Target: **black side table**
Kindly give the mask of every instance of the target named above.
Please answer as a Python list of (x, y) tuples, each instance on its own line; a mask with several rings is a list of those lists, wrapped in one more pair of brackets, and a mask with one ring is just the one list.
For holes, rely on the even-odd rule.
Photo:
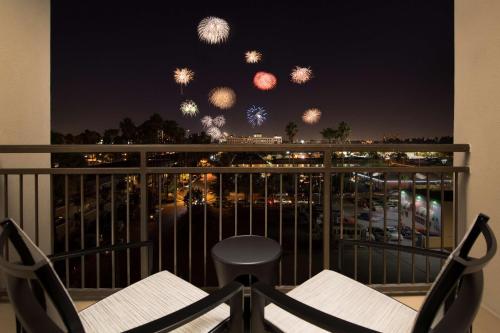
[(272, 286), (276, 285), (279, 260), (282, 252), (281, 247), (277, 242), (271, 239), (260, 236), (248, 235), (229, 237), (221, 241), (214, 246), (211, 252), (215, 267), (219, 285), (223, 286), (241, 276), (250, 275), (263, 282)]

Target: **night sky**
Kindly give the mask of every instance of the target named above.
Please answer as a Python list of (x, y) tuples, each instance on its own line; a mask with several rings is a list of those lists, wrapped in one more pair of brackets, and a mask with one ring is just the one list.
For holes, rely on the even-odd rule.
[[(52, 130), (77, 134), (87, 128), (102, 131), (106, 128), (118, 128), (119, 120), (130, 116), (138, 125), (155, 112), (194, 132), (201, 131), (200, 117), (223, 114), (228, 120), (224, 130), (232, 134), (243, 135), (259, 132), (270, 135), (283, 135), (286, 122), (293, 121), (299, 125), (298, 139), (319, 139), (321, 129), (336, 126), (341, 120), (351, 124), (353, 139), (381, 138), (385, 134), (397, 134), (401, 137), (428, 137), (453, 135), (453, 0), (356, 0), (304, 1), (301, 5), (290, 2), (264, 1), (132, 1), (81, 1), (52, 1)], [(228, 42), (215, 46), (202, 43), (197, 36), (197, 25), (205, 16), (217, 16), (229, 21), (231, 33)], [(237, 103), (232, 109), (223, 111), (208, 104), (208, 91), (217, 86), (231, 86), (237, 93)], [(270, 71), (278, 77), (278, 85), (274, 90), (265, 92), (256, 89), (251, 80), (258, 70)], [(264, 106), (269, 114), (267, 122), (255, 130), (246, 122), (245, 111), (251, 105)], [(175, 67), (188, 67), (196, 72), (195, 80), (184, 88), (184, 96), (172, 78)], [(303, 86), (289, 81), (290, 70), (297, 65), (311, 67), (315, 77)], [(196, 118), (184, 118), (179, 110), (179, 104), (186, 99), (198, 102), (200, 113)], [(320, 108), (323, 114), (320, 122), (313, 126), (303, 124), (301, 114), (310, 107)], [(243, 53), (253, 48), (264, 54), (260, 64), (246, 64)]]

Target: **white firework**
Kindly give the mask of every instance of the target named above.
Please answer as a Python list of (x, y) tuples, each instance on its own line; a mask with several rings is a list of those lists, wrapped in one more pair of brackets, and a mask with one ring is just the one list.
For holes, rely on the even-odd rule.
[(251, 50), (253, 51), (247, 51), (245, 54), (245, 58), (247, 63), (257, 63), (261, 61), (262, 55), (261, 53), (255, 50)]
[(217, 140), (221, 138), (222, 137), (222, 133), (220, 129), (218, 127), (212, 126), (207, 129), (207, 135), (211, 137), (212, 139)]
[(217, 44), (226, 41), (228, 38), (230, 29), (228, 23), (223, 19), (216, 17), (209, 16), (201, 20), (198, 26), (198, 35), (201, 41), (203, 41), (209, 44)]
[(267, 112), (263, 107), (257, 106), (251, 106), (247, 111), (247, 119), (248, 121), (253, 127), (260, 126), (264, 123), (267, 118)]
[(202, 125), (204, 128), (208, 128), (213, 126), (213, 118), (209, 116), (203, 116), (201, 120)]
[(302, 116), (302, 119), (305, 123), (310, 124), (314, 124), (318, 122), (321, 116), (321, 112), (319, 109), (315, 108), (312, 108), (305, 111)]
[(303, 84), (309, 81), (312, 77), (312, 71), (310, 68), (306, 67), (302, 67), (296, 66), (292, 71), (290, 75), (291, 77), (291, 81), (298, 84)]
[(191, 70), (187, 68), (176, 68), (174, 72), (174, 78), (176, 83), (182, 85), (186, 86), (187, 85), (193, 80), (194, 76), (194, 71)]
[(194, 101), (190, 100), (185, 100), (187, 101), (182, 102), (180, 106), (180, 109), (183, 115), (187, 116), (191, 116), (192, 117), (199, 113), (198, 107)]
[(210, 103), (217, 107), (221, 109), (229, 109), (235, 104), (236, 100), (236, 95), (233, 89), (226, 87), (218, 87), (211, 90), (209, 94), (209, 99)]
[(222, 115), (221, 115), (214, 117), (212, 120), (212, 125), (219, 128), (223, 127), (226, 123), (226, 120), (224, 116)]

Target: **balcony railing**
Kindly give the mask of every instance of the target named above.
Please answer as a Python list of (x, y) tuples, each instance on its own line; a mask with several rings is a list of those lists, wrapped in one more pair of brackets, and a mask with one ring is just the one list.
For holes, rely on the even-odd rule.
[[(49, 213), (52, 253), (137, 241), (154, 240), (154, 271), (166, 269), (202, 287), (209, 288), (217, 285), (209, 248), (222, 239), (237, 234), (258, 234), (276, 239), (284, 247), (279, 272), (279, 287), (295, 286), (325, 268), (338, 270), (363, 282), (387, 290), (423, 291), (432, 282), (442, 263), (439, 259), (424, 257), (416, 253), (407, 255), (397, 250), (400, 245), (448, 251), (453, 249), (462, 229), (459, 216), (459, 178), (470, 171), (467, 166), (453, 166), (453, 154), (469, 152), (469, 145), (355, 144), (212, 145), (82, 145), (0, 146), (0, 154), (52, 154), (52, 168), (0, 168), (0, 216), (14, 216), (36, 242), (40, 243), (42, 211), (40, 200), (49, 196)], [(149, 274), (147, 253), (139, 250), (126, 251), (71, 259), (55, 264), (61, 279), (75, 293), (96, 292), (101, 296), (108, 289), (123, 287)], [(379, 246), (366, 246), (366, 240), (376, 241)], [(404, 153), (420, 153), (411, 158)]]

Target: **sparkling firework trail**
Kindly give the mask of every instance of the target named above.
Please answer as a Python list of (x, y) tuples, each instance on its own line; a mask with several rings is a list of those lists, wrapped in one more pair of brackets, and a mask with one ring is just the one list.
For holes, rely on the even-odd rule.
[(236, 96), (235, 92), (231, 88), (225, 87), (218, 87), (211, 90), (209, 94), (209, 99), (210, 103), (217, 107), (221, 109), (229, 109), (235, 104), (236, 100)]
[(200, 21), (198, 28), (198, 35), (201, 41), (203, 41), (209, 44), (217, 44), (226, 41), (229, 35), (230, 28), (228, 23), (223, 19), (216, 17), (207, 17)]
[(261, 53), (255, 50), (251, 50), (253, 51), (247, 51), (245, 54), (245, 58), (247, 63), (257, 63), (261, 61), (262, 55)]
[(291, 77), (291, 81), (298, 84), (303, 84), (309, 81), (312, 77), (312, 71), (310, 68), (306, 67), (302, 67), (296, 66), (292, 71), (290, 75)]
[(221, 115), (214, 117), (212, 120), (212, 125), (219, 128), (223, 127), (226, 123), (226, 120), (224, 116), (222, 115)]
[(203, 117), (202, 117), (201, 121), (202, 125), (204, 128), (208, 128), (212, 126), (213, 118), (209, 116), (205, 116)]
[(262, 72), (257, 72), (254, 77), (253, 82), (256, 87), (261, 90), (269, 90), (273, 89), (276, 85), (277, 83), (277, 79), (272, 73), (264, 72), (260, 71)]
[(187, 101), (182, 102), (180, 106), (180, 109), (183, 115), (187, 116), (191, 116), (192, 117), (199, 113), (198, 107), (194, 101), (190, 100), (185, 100)]
[(222, 137), (222, 133), (220, 129), (214, 126), (208, 128), (206, 133), (213, 139), (216, 140), (220, 139)]
[(176, 68), (174, 72), (174, 79), (176, 83), (180, 85), (181, 89), (181, 95), (182, 93), (182, 88), (183, 86), (187, 86), (194, 78), (194, 71), (191, 70), (187, 68)]
[(259, 126), (261, 126), (267, 118), (267, 112), (263, 107), (257, 106), (251, 106), (247, 111), (247, 119), (250, 124), (254, 127)]
[(312, 108), (305, 111), (302, 116), (302, 119), (305, 123), (310, 124), (314, 124), (318, 122), (321, 116), (321, 112), (319, 109), (315, 108)]

